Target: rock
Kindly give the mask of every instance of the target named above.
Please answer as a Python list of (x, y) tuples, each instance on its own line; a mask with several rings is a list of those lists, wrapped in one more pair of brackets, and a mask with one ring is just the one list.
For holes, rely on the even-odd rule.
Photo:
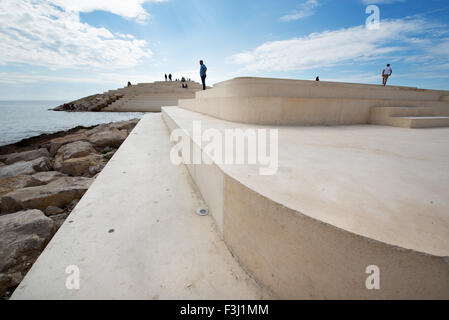
[(60, 172), (56, 171), (49, 171), (47, 172), (40, 172), (33, 175), (31, 177), (38, 181), (40, 184), (38, 185), (44, 185), (54, 181), (58, 179), (63, 177), (67, 177), (66, 175)]
[(62, 177), (46, 185), (41, 186), (24, 188), (13, 191), (1, 197), (0, 204), (2, 213), (5, 213), (28, 209), (37, 209), (44, 210), (50, 206), (63, 207), (70, 203), (73, 199), (80, 199), (88, 189), (93, 180), (89, 178), (79, 177)]
[(100, 124), (94, 128), (89, 130), (84, 134), (89, 137), (90, 136), (94, 134), (102, 132), (106, 130), (109, 130), (108, 124)]
[(50, 206), (46, 208), (45, 211), (44, 210), (46, 216), (51, 216), (58, 215), (64, 213), (64, 209), (63, 211), (61, 208), (53, 206)]
[(100, 155), (96, 154), (94, 155), (90, 155), (85, 157), (79, 158), (70, 159), (62, 162), (58, 159), (55, 163), (55, 169), (63, 173), (73, 176), (82, 176), (86, 175), (89, 176), (93, 176), (93, 174), (90, 174), (89, 169), (91, 167), (99, 167), (100, 172), (104, 165), (102, 162), (104, 158)]
[(40, 210), (28, 210), (6, 215), (0, 217), (0, 297), (4, 294), (8, 288), (18, 285), (28, 270), (38, 257), (55, 232), (55, 224), (53, 220), (47, 217)]
[(63, 146), (58, 150), (57, 155), (58, 156), (62, 157), (63, 160), (68, 160), (68, 159), (84, 157), (96, 152), (95, 150), (89, 142), (85, 141), (78, 141), (76, 142), (70, 143)]
[(16, 153), (11, 154), (3, 155), (0, 156), (0, 160), (4, 162), (6, 165), (10, 165), (21, 161), (25, 161), (25, 162), (34, 160), (43, 157), (49, 158), (51, 156), (50, 155), (47, 149), (42, 148), (40, 149), (34, 150)]
[(38, 186), (43, 184), (45, 184), (40, 181), (32, 176), (28, 176), (18, 175), (20, 176), (16, 176), (4, 179), (0, 181), (0, 197), (14, 190), (29, 187)]
[(59, 229), (68, 217), (69, 213), (61, 213), (63, 214), (54, 215), (50, 217), (55, 223), (56, 229)]
[(6, 165), (4, 163), (0, 161), (0, 167), (2, 167)]
[(121, 131), (117, 129), (114, 129), (110, 130), (106, 130), (89, 136), (89, 140), (94, 146), (99, 147), (113, 147), (118, 148), (123, 142), (127, 137), (128, 135), (126, 130)]
[(138, 119), (132, 119), (132, 120), (116, 122), (109, 125), (108, 127), (111, 129), (126, 130), (129, 132), (135, 127), (140, 120)]
[(84, 134), (71, 134), (73, 135), (68, 135), (64, 137), (54, 139), (50, 141), (50, 155), (55, 156), (60, 147), (66, 144), (79, 141), (87, 141), (87, 136)]
[(30, 175), (34, 174), (38, 172), (46, 171), (50, 171), (52, 167), (50, 161), (47, 157), (43, 157), (30, 161), (25, 162), (23, 161), (17, 162), (11, 165), (7, 165), (0, 168), (0, 180), (11, 177), (19, 175)]
[(70, 212), (74, 209), (79, 202), (81, 200), (77, 199), (75, 199), (71, 201), (66, 207), (66, 209)]

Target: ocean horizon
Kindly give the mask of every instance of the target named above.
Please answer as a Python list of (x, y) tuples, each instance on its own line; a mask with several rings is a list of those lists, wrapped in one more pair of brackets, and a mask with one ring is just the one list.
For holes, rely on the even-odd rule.
[(98, 124), (128, 120), (135, 118), (141, 118), (144, 114), (139, 112), (127, 113), (97, 112), (66, 112), (49, 110), (69, 101), (66, 100), (0, 100), (0, 146), (12, 144), (20, 141), (24, 139), (44, 134), (49, 134), (70, 129), (79, 126), (93, 126)]

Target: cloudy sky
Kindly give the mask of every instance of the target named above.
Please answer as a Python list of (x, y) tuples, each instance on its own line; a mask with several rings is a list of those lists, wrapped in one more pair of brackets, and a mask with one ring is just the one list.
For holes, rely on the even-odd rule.
[[(449, 90), (449, 1), (443, 0), (228, 0), (0, 0), (0, 100), (30, 100), (34, 99), (69, 100), (123, 86), (128, 82), (150, 82), (163, 79), (164, 73), (173, 73), (177, 78), (182, 75), (200, 81), (198, 59), (204, 59), (209, 70), (208, 81), (212, 83), (239, 76), (276, 77), (298, 79), (314, 79), (318, 74), (322, 80), (370, 83), (379, 83), (381, 70), (386, 63), (391, 63), (394, 71), (390, 84)], [(367, 26), (366, 21), (374, 12), (369, 5), (376, 5), (379, 9), (380, 24)]]

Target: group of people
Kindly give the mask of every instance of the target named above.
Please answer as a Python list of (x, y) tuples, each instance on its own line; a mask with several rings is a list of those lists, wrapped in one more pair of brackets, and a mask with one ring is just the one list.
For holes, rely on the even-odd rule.
[[(204, 90), (206, 90), (206, 80), (207, 74), (206, 76), (207, 69), (206, 65), (205, 65), (203, 60), (200, 60), (200, 76), (202, 81), (203, 89)], [(177, 79), (174, 81), (179, 81), (183, 83), (182, 86), (182, 88), (188, 88), (188, 85), (184, 82), (189, 81), (191, 81), (191, 78), (187, 79), (184, 77), (182, 77), (181, 80)], [(168, 77), (166, 73), (165, 75), (165, 81), (173, 81), (172, 78), (172, 74), (169, 74)]]

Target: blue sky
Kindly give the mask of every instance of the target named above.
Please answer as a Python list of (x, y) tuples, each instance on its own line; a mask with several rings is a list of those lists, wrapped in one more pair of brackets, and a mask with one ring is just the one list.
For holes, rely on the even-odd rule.
[[(69, 100), (123, 86), (129, 81), (134, 83), (161, 80), (167, 71), (178, 77), (182, 75), (200, 81), (198, 59), (204, 59), (209, 70), (208, 79), (209, 84), (239, 76), (275, 77), (313, 80), (318, 74), (322, 80), (369, 83), (380, 83), (380, 72), (386, 63), (391, 63), (394, 71), (390, 84), (449, 90), (449, 2), (445, 0), (257, 0), (0, 0), (0, 100), (29, 100), (36, 99)], [(381, 13), (378, 28), (368, 28), (366, 7), (375, 4)]]

